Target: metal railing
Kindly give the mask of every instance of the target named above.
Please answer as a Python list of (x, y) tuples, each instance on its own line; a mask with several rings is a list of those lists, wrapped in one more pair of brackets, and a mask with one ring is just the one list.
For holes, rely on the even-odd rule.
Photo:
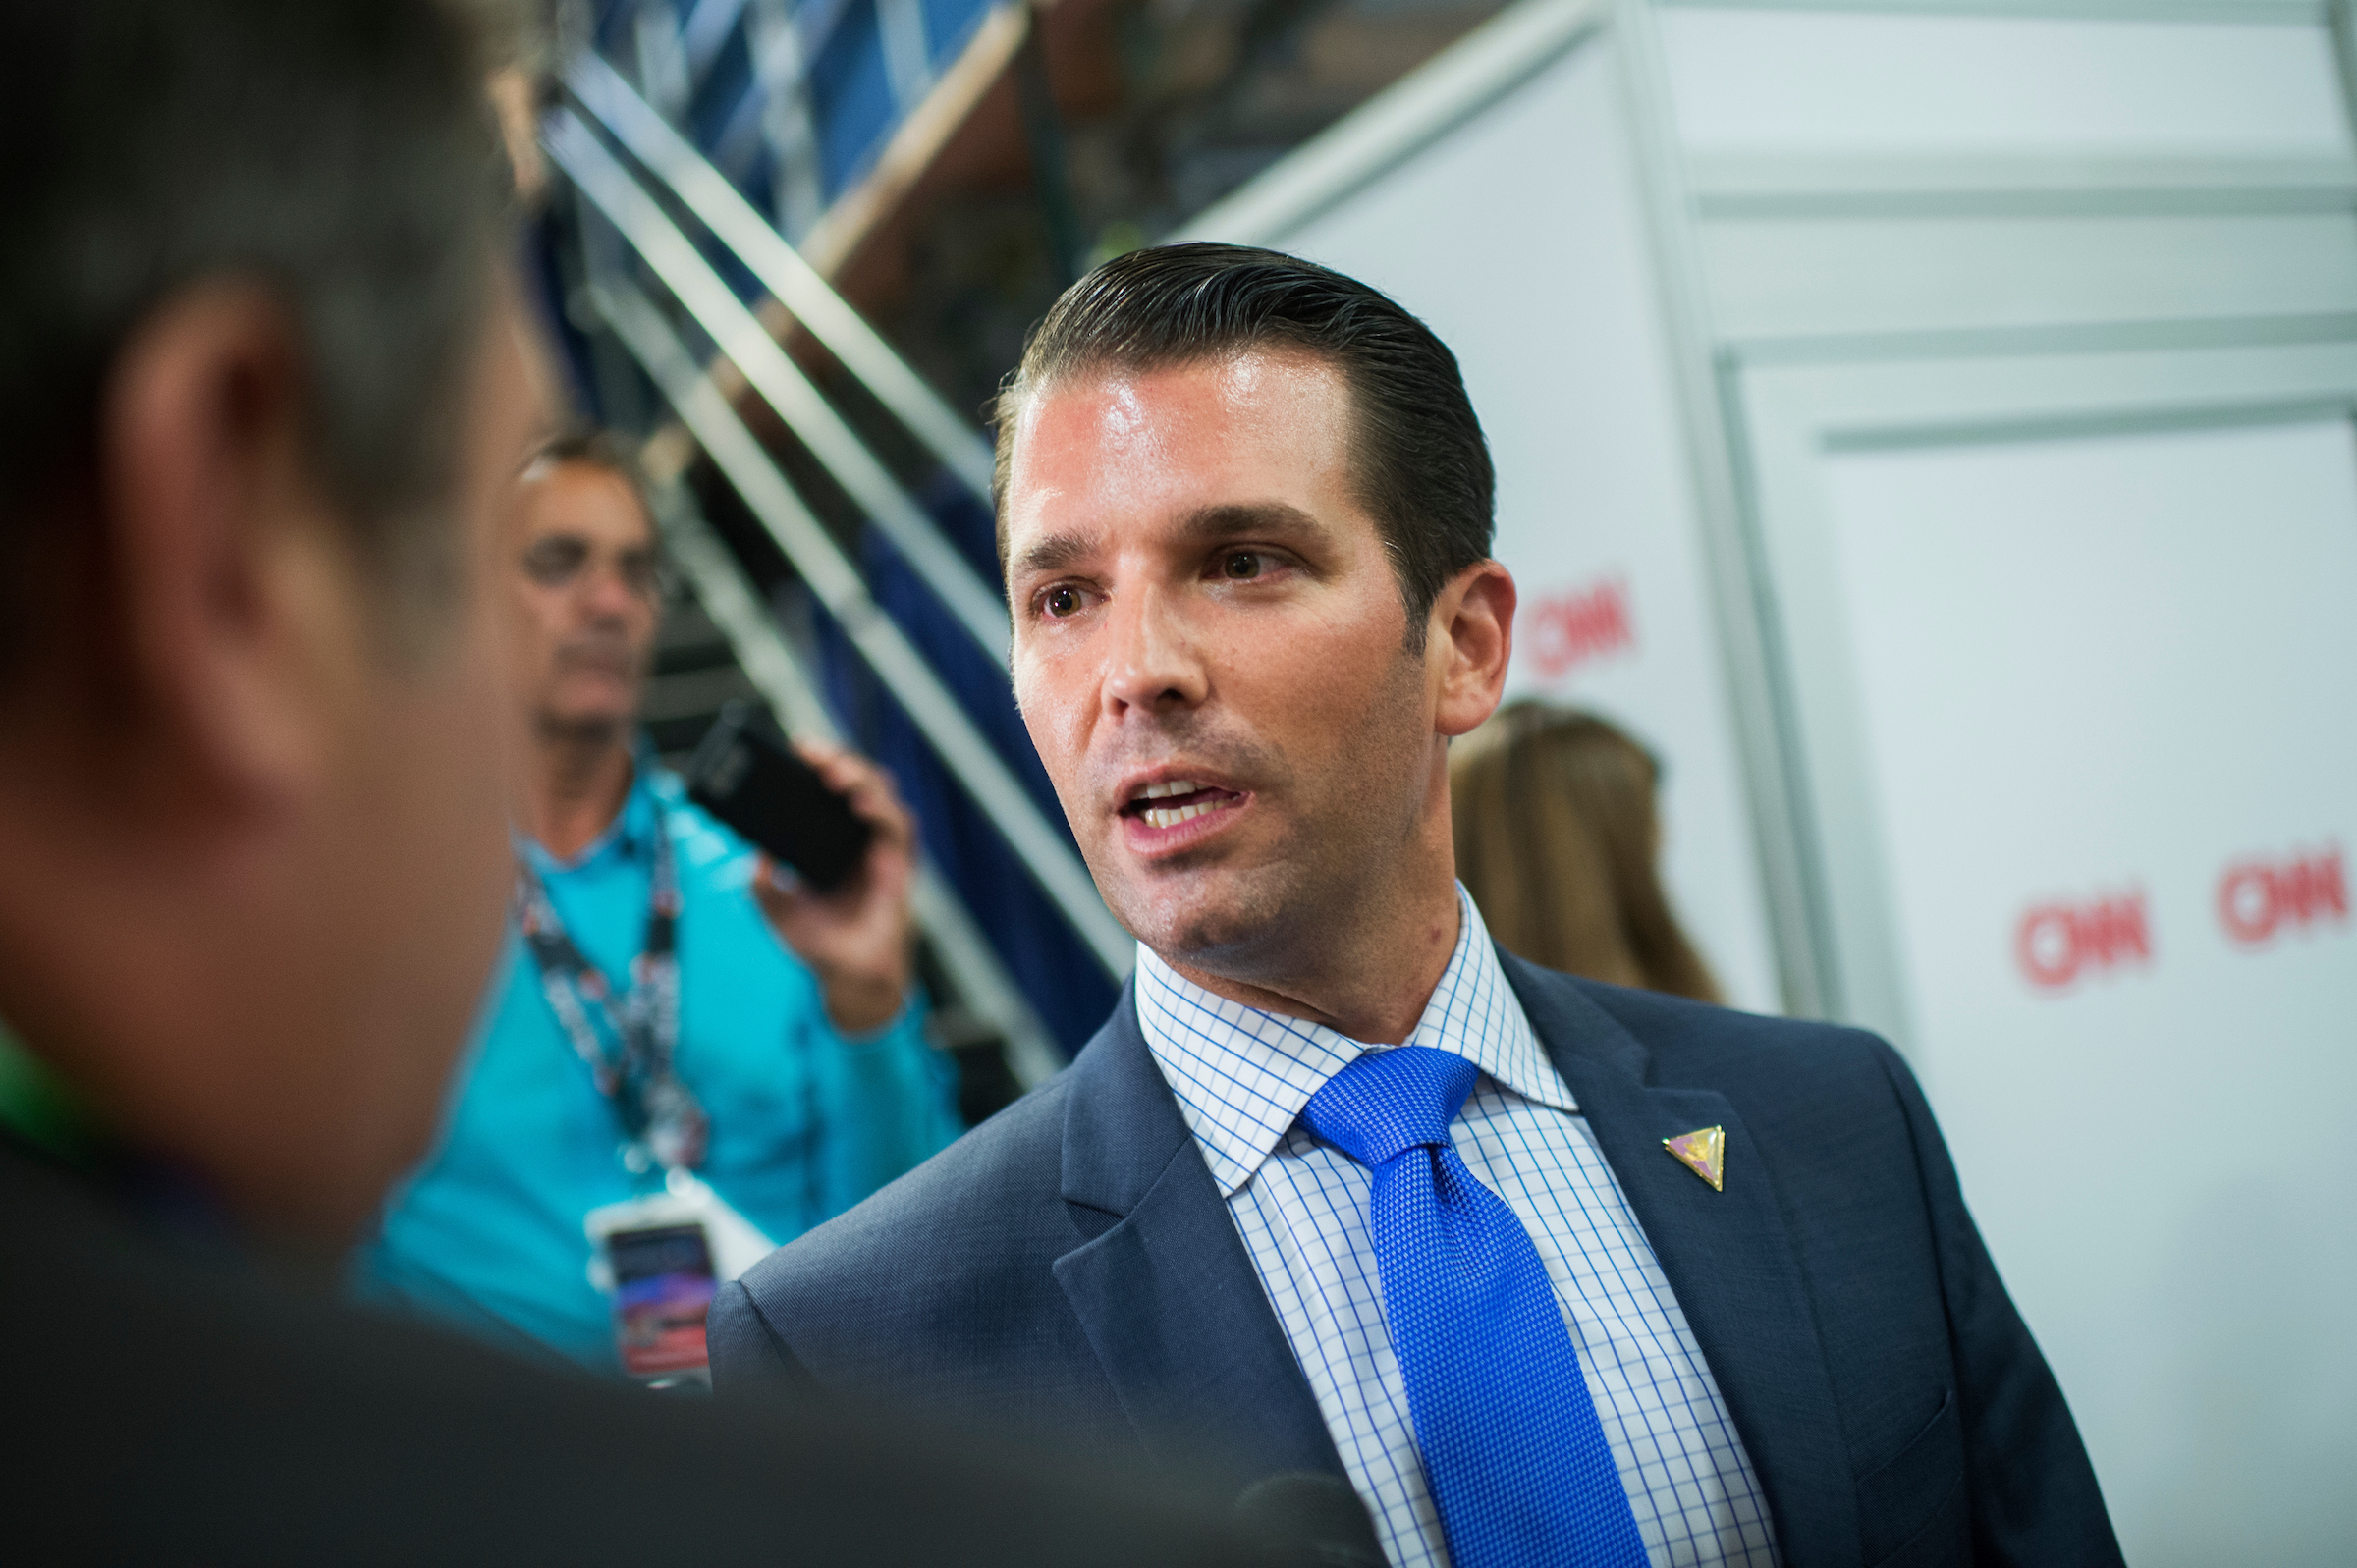
[[(839, 743), (844, 738), (802, 662), (780, 631), (775, 617), (677, 481), (655, 485), (652, 498), (667, 552), (729, 645), (740, 669), (790, 731)], [(911, 898), (913, 915), (953, 984), (974, 1013), (990, 1020), (1002, 1034), (1008, 1067), (1023, 1090), (1035, 1087), (1060, 1068), (1061, 1058), (1037, 1015), (967, 910), (930, 862), (919, 856)]]
[(690, 211), (808, 332), (986, 506), (992, 501), (993, 454), (990, 447), (801, 256), (714, 166), (669, 124), (601, 57), (585, 51), (565, 74), (572, 95)]
[[(952, 409), (699, 150), (604, 58), (583, 48), (565, 71), (566, 100), (543, 120), (543, 143), (574, 190), (582, 223), (576, 302), (600, 324), (593, 355), (641, 410), (647, 382), (784, 555), (788, 565), (1088, 950), (1116, 982), (1134, 964), (1134, 942), (1113, 918), (1069, 841), (908, 636), (876, 602), (859, 568), (739, 411), (742, 388), (759, 398), (1000, 672), (1007, 669), (1012, 627), (997, 585), (973, 568), (887, 464), (714, 263), (741, 267), (816, 346), (969, 495), (992, 506), (993, 453), (982, 433)], [(792, 732), (836, 739), (840, 728), (813, 683), (802, 650), (675, 474), (653, 497), (668, 548), (745, 679)], [(1059, 1068), (1063, 1054), (993, 943), (938, 866), (921, 857), (911, 892), (912, 914), (957, 1002), (999, 1034), (1009, 1073), (1027, 1090)], [(728, 6), (702, 0), (682, 34), (685, 44)], [(704, 356), (684, 334), (699, 332), (736, 371)]]
[(873, 599), (857, 569), (811, 512), (704, 368), (699, 365), (654, 304), (634, 285), (609, 278), (591, 281), (590, 302), (783, 552), (787, 560), (977, 806), (990, 818), (1034, 880), (1115, 979), (1125, 976), (1134, 963), (1134, 940), (1113, 919), (1079, 857), (912, 644)]
[[(945, 539), (931, 518), (898, 482), (658, 203), (573, 111), (558, 108), (547, 119), (543, 138), (553, 160), (623, 238), (846, 492), (853, 500), (996, 664), (1006, 669), (1012, 629), (1003, 600)], [(808, 281), (826, 290), (813, 273)]]

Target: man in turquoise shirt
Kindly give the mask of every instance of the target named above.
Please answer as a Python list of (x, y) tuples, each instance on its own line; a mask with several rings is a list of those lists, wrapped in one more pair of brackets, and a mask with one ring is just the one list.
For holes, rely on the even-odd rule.
[[(605, 437), (559, 441), (524, 472), (511, 534), (509, 650), (521, 741), (513, 760), (521, 868), (586, 970), (551, 983), (545, 946), (512, 934), (436, 1151), (397, 1193), (358, 1267), (363, 1290), (411, 1302), (498, 1337), (524, 1336), (599, 1370), (619, 1369), (608, 1298), (592, 1281), (588, 1212), (662, 1189), (666, 1159), (690, 1170), (771, 1240), (782, 1243), (851, 1205), (945, 1145), (957, 1132), (949, 1062), (927, 1045), (909, 962), (910, 821), (879, 769), (846, 753), (805, 747), (805, 754), (876, 831), (866, 867), (834, 894), (803, 890), (687, 799), (678, 779), (657, 767), (633, 727), (658, 622), (657, 545), (629, 456)], [(624, 1095), (592, 1061), (617, 1059), (633, 996), (650, 973), (652, 900), (666, 846), (676, 875), (676, 1042), (661, 1050), (685, 1096), (685, 1130), (667, 1151), (663, 1116), (632, 1138)]]

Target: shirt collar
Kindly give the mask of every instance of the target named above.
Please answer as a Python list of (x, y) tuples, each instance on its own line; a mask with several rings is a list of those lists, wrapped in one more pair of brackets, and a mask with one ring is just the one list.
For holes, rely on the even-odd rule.
[(117, 1139), (81, 1093), (38, 1056), (0, 1020), (0, 1138), (13, 1137), (125, 1204), (147, 1222), (176, 1238), (202, 1244), (235, 1243), (238, 1234), (229, 1214), (207, 1186), (186, 1168), (135, 1151)]
[[(1233, 1196), (1286, 1139), (1308, 1100), (1343, 1067), (1374, 1048), (1330, 1028), (1226, 1000), (1183, 977), (1141, 946), (1135, 983), (1136, 1009), (1142, 1033), (1225, 1198)], [(1524, 1099), (1572, 1114), (1577, 1105), (1533, 1031), (1501, 967), (1481, 917), (1459, 885), (1460, 931), (1455, 948), (1417, 1024), (1403, 1043), (1449, 1051), (1471, 1060), (1487, 1077)]]
[(82, 1096), (0, 1022), (0, 1124), (62, 1162), (85, 1170), (99, 1163), (110, 1151), (111, 1142)]

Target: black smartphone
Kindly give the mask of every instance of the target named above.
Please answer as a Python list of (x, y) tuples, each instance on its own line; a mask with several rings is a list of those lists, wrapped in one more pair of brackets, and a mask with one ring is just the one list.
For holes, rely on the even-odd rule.
[(748, 703), (733, 702), (726, 706), (691, 757), (684, 777), (690, 799), (823, 893), (839, 887), (861, 867), (872, 836), (871, 826), (852, 812), (847, 798), (828, 787), (816, 771), (781, 741), (755, 725), (755, 710)]

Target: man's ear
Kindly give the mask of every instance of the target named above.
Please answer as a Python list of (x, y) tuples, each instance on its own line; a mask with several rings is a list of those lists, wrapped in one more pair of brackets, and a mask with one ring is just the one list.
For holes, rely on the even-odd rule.
[[(261, 805), (317, 765), (317, 738), (308, 729), (317, 684), (340, 674), (320, 664), (320, 633), (339, 612), (350, 618), (348, 563), (310, 475), (305, 437), (307, 387), (299, 336), (285, 306), (258, 283), (203, 283), (168, 300), (134, 333), (117, 359), (100, 409), (96, 608), (120, 632), (111, 730), (134, 787), (166, 792), (177, 806)], [(365, 634), (348, 623), (343, 629), (356, 647)]]
[(1437, 684), (1435, 726), (1443, 736), (1453, 737), (1470, 731), (1488, 718), (1501, 701), (1509, 659), (1517, 590), (1509, 571), (1496, 560), (1485, 560), (1463, 569), (1437, 595), (1428, 624), (1429, 668)]

